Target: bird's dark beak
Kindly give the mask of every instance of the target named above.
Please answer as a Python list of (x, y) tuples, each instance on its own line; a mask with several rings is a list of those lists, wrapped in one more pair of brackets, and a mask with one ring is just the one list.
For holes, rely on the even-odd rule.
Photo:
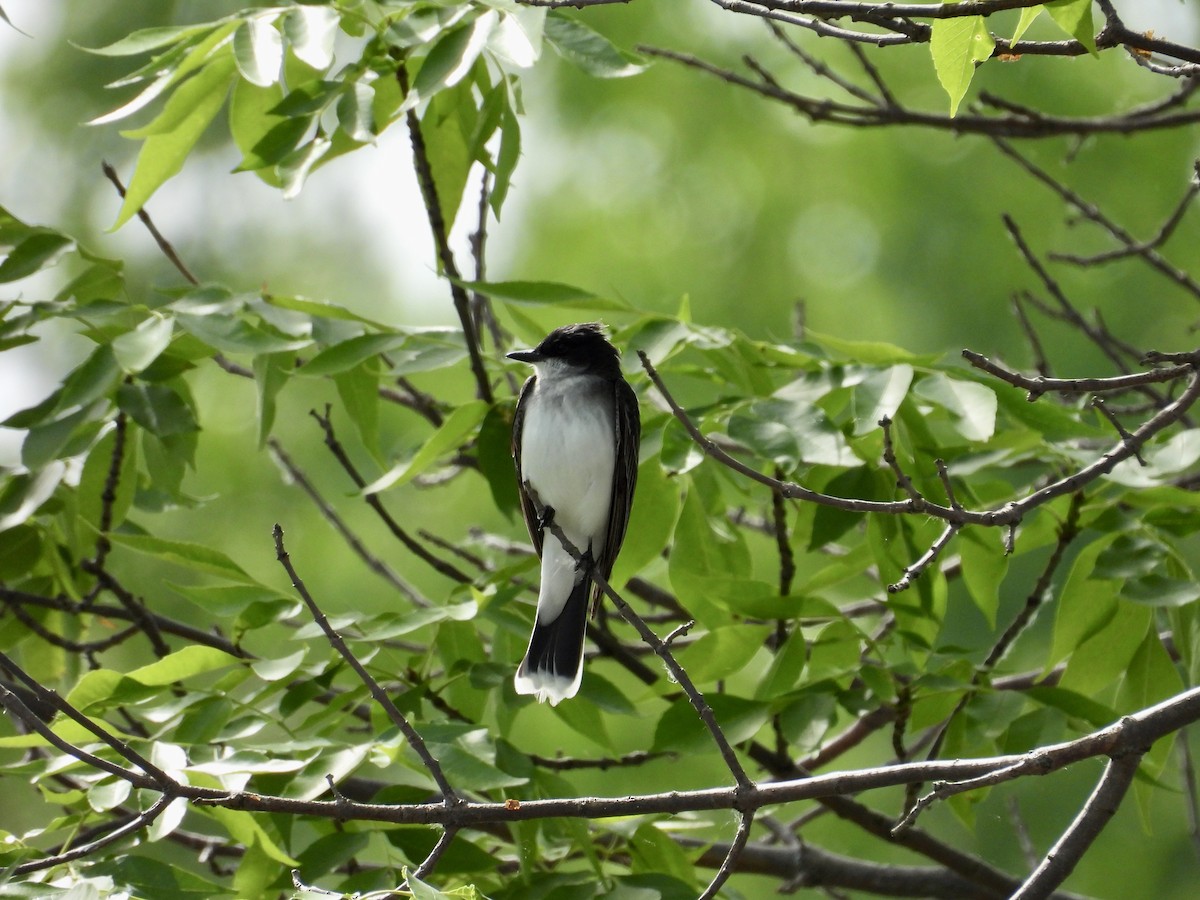
[(544, 357), (535, 349), (529, 349), (527, 350), (518, 350), (506, 354), (507, 358), (526, 363), (532, 364), (541, 361)]

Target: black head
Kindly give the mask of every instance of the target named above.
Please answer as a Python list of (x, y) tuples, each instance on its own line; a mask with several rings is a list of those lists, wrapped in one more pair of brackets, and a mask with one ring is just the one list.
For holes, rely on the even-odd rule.
[(535, 349), (510, 352), (508, 358), (532, 364), (555, 360), (579, 369), (601, 373), (619, 373), (619, 353), (606, 338), (602, 326), (598, 323), (579, 323), (561, 327), (549, 333)]

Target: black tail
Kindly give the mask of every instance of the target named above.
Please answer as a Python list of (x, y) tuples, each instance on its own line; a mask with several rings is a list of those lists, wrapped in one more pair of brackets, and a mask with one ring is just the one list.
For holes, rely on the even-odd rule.
[(553, 621), (545, 624), (536, 618), (527, 651), (517, 671), (516, 680), (518, 693), (537, 693), (539, 700), (549, 699), (552, 704), (575, 695), (581, 670), (591, 583), (589, 578), (583, 577), (575, 584), (563, 609)]

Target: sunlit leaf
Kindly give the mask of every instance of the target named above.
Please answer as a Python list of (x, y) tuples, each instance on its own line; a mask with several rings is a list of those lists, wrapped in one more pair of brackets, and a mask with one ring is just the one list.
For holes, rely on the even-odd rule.
[(955, 116), (975, 72), (976, 64), (988, 59), (994, 50), (995, 42), (989, 32), (986, 19), (981, 15), (933, 19), (931, 30), (930, 47), (938, 79), (950, 99), (950, 115)]
[(640, 56), (620, 50), (606, 38), (577, 19), (558, 14), (551, 14), (545, 20), (545, 37), (560, 55), (594, 77), (605, 78), (619, 78), (638, 74), (646, 68), (646, 63)]
[(243, 22), (234, 34), (233, 51), (237, 67), (243, 78), (258, 87), (266, 87), (277, 82), (280, 77), (283, 58), (283, 44), (281, 35), (272, 22), (259, 17), (252, 17)]
[(131, 137), (145, 137), (135, 170), (113, 229), (118, 228), (139, 211), (162, 184), (180, 171), (187, 156), (220, 109), (235, 77), (235, 67), (232, 51), (218, 55), (200, 72), (175, 91), (160, 116), (146, 128), (125, 135)]
[(1043, 5), (1049, 15), (1066, 33), (1080, 42), (1093, 56), (1098, 53), (1095, 41), (1095, 33), (1092, 20), (1092, 0), (1050, 0)]
[(119, 336), (112, 342), (112, 352), (125, 374), (138, 374), (148, 366), (167, 348), (173, 335), (174, 323), (170, 317), (151, 316), (139, 324), (137, 328)]
[(451, 413), (429, 439), (412, 458), (398, 465), (363, 489), (363, 494), (373, 494), (404, 485), (426, 470), (446, 453), (459, 446), (466, 436), (478, 426), (487, 411), (487, 404), (482, 401), (473, 401), (460, 406)]
[(375, 138), (374, 101), (374, 89), (372, 85), (360, 80), (351, 84), (338, 102), (336, 109), (340, 127), (352, 140), (367, 144)]
[(951, 413), (953, 423), (961, 435), (969, 441), (988, 441), (994, 434), (998, 404), (995, 392), (987, 387), (972, 381), (953, 379), (942, 373), (938, 373), (920, 380), (913, 389), (917, 395), (942, 407)]
[(296, 5), (290, 9), (284, 20), (284, 33), (295, 56), (314, 69), (324, 70), (333, 62), (334, 47), (339, 21), (338, 11), (330, 6), (306, 5)]

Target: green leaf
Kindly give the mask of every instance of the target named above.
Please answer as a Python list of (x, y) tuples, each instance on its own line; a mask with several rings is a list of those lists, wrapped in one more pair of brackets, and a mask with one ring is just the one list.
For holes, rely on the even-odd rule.
[(326, 79), (312, 79), (292, 88), (286, 95), (270, 112), (274, 115), (288, 117), (297, 117), (321, 113), (343, 92), (345, 86), (341, 81)]
[(137, 30), (107, 45), (97, 48), (79, 47), (84, 51), (95, 55), (116, 57), (137, 55), (182, 42), (189, 38), (209, 30), (213, 27), (211, 23), (198, 25), (154, 27)]
[(148, 535), (114, 532), (109, 535), (111, 541), (127, 549), (171, 563), (245, 584), (255, 584), (249, 575), (223, 552), (204, 545), (169, 540)]
[(728, 429), (729, 436), (745, 446), (761, 459), (769, 460), (790, 470), (802, 463), (843, 467), (856, 466), (861, 463), (843, 434), (828, 419), (823, 409), (813, 403), (800, 400), (778, 398), (754, 403), (742, 408), (730, 418)]
[[(495, 405), (486, 414), (481, 424), (476, 446), (476, 450), (480, 471), (487, 481), (494, 505), (510, 519), (519, 508), (519, 500), (516, 475), (511, 451), (512, 407), (507, 405)], [(620, 584), (616, 577), (614, 572), (614, 584)], [(637, 497), (635, 493), (635, 509)]]
[(374, 100), (374, 87), (361, 79), (352, 83), (338, 101), (336, 111), (340, 128), (353, 140), (360, 143), (368, 143), (375, 139)]
[(130, 384), (122, 384), (116, 393), (119, 407), (145, 429), (159, 436), (164, 436), (199, 430), (199, 426), (190, 407), (176, 391), (161, 385), (136, 382)]
[(807, 683), (835, 677), (857, 670), (861, 665), (863, 635), (846, 619), (838, 619), (822, 627), (810, 644), (808, 661), (804, 676)]
[(946, 409), (951, 415), (954, 426), (963, 437), (972, 442), (985, 442), (990, 440), (995, 431), (998, 403), (995, 392), (984, 385), (971, 381), (953, 379), (942, 373), (936, 373), (919, 381), (913, 390), (917, 395)]
[(176, 90), (158, 117), (142, 130), (124, 133), (128, 137), (146, 137), (139, 153), (135, 171), (113, 229), (119, 228), (141, 209), (162, 184), (180, 171), (187, 156), (220, 109), (235, 78), (235, 64), (231, 50), (217, 53), (203, 69)]
[(379, 415), (380, 409), (379, 378), (371, 364), (367, 363), (333, 376), (334, 381), (345, 412), (355, 426), (364, 445), (371, 454), (377, 458), (381, 456), (379, 444)]
[(212, 348), (225, 353), (276, 353), (301, 349), (311, 345), (311, 339), (284, 336), (262, 327), (257, 327), (238, 317), (210, 312), (199, 314), (180, 314), (175, 318), (183, 329)]
[(256, 398), (258, 445), (261, 449), (265, 445), (273, 427), (276, 413), (276, 399), (279, 392), (287, 381), (293, 369), (294, 355), (290, 353), (270, 353), (257, 355), (252, 363), (257, 391)]
[(258, 660), (251, 664), (251, 668), (259, 679), (269, 682), (277, 681), (292, 676), (303, 661), (307, 653), (307, 647), (302, 649), (286, 657), (270, 660)]
[(401, 109), (411, 109), (446, 88), (452, 87), (466, 77), (485, 46), (489, 35), (498, 20), (499, 15), (495, 10), (490, 10), (455, 28), (438, 39), (427, 55), (413, 82), (412, 88)]
[(175, 900), (208, 900), (226, 893), (225, 887), (196, 874), (158, 860), (132, 855), (123, 855), (105, 859), (98, 859), (88, 866), (88, 872), (109, 877), (117, 884), (131, 888), (138, 896), (168, 898)]
[(151, 316), (138, 325), (134, 330), (123, 334), (114, 339), (111, 346), (114, 355), (122, 370), (127, 374), (138, 374), (153, 362), (168, 346), (173, 335), (174, 323), (173, 318), (160, 316)]
[(995, 628), (997, 612), (1000, 600), (1000, 587), (1008, 570), (1009, 558), (1005, 553), (1001, 537), (992, 530), (968, 528), (958, 534), (958, 547), (961, 555), (963, 579), (973, 600), (991, 628)]
[(1154, 611), (1147, 607), (1129, 603), (1118, 603), (1111, 619), (1073, 651), (1059, 683), (1061, 687), (1092, 696), (1114, 683), (1127, 669), (1146, 635), (1152, 632)]
[(694, 483), (688, 489), (676, 526), (668, 568), (671, 585), (682, 602), (702, 623), (714, 618), (718, 621), (725, 617), (713, 609), (714, 599), (711, 594), (714, 581), (720, 579), (746, 579), (750, 573), (749, 551), (741, 532), (729, 526), (724, 516), (709, 516), (705, 510), (700, 491)]
[(88, 791), (88, 804), (94, 811), (101, 812), (113, 809), (125, 802), (131, 791), (131, 783), (122, 779), (101, 781)]
[(500, 122), (501, 137), (495, 165), (493, 185), (489, 201), (494, 214), (499, 218), (501, 209), (506, 198), (520, 157), (521, 147), (521, 138), (519, 118), (509, 100), (503, 109)]
[(603, 297), (574, 286), (552, 282), (509, 281), (505, 282), (463, 282), (464, 287), (495, 299), (522, 305), (538, 306), (551, 305), (576, 309), (599, 310), (630, 310), (629, 303), (615, 298)]
[[(838, 705), (836, 696), (832, 693), (820, 690), (806, 690), (798, 693), (795, 700), (789, 702), (779, 714), (780, 727), (787, 740), (791, 743), (793, 751), (809, 752), (822, 746), (830, 729), (837, 720)], [(872, 671), (870, 667), (865, 667), (864, 672)]]
[(391, 488), (404, 485), (423, 472), (450, 450), (458, 448), (483, 419), (489, 406), (484, 401), (476, 400), (462, 405), (451, 414), (409, 461), (400, 464), (363, 489), (362, 494), (375, 494)]
[(432, 98), (421, 121), (421, 131), (425, 140), (439, 204), (448, 230), (452, 227), (461, 203), (469, 172), (474, 161), (469, 143), (471, 133), (474, 129), (477, 113), (470, 83), (464, 82), (454, 89), (441, 91)]
[(937, 357), (923, 357), (892, 344), (884, 342), (847, 340), (823, 333), (806, 330), (806, 338), (822, 348), (832, 351), (842, 357), (860, 364), (875, 365), (892, 365), (906, 363), (915, 365), (932, 362)]
[(654, 824), (646, 822), (639, 826), (629, 842), (633, 873), (650, 873), (667, 875), (676, 879), (693, 889), (698, 886), (695, 866), (677, 842), (668, 834)]
[(411, 336), (407, 334), (395, 333), (359, 335), (326, 348), (306, 362), (299, 372), (304, 375), (325, 376), (347, 371), (381, 354), (388, 353), (405, 345)]
[(1025, 392), (998, 384), (996, 391), (999, 406), (1010, 417), (1018, 423), (1034, 430), (1049, 440), (1060, 440), (1071, 438), (1111, 439), (1111, 433), (1081, 421), (1077, 412), (1046, 400), (1031, 402), (1027, 400)]
[[(676, 525), (681, 505), (681, 497), (676, 480), (668, 477), (657, 459), (649, 457), (639, 466), (638, 476), (628, 528), (624, 543), (613, 569), (611, 582), (619, 587), (636, 574), (659, 558), (669, 544)], [(510, 480), (516, 484), (510, 457), (508, 463)]]
[[(686, 697), (679, 697), (660, 718), (655, 733), (652, 750), (691, 753), (714, 748), (711, 735)], [(769, 720), (769, 705), (727, 694), (710, 693), (704, 696), (729, 742), (736, 746), (751, 738)]]
[[(554, 714), (578, 734), (594, 743), (604, 751), (610, 753), (616, 750), (600, 709), (592, 703), (564, 703), (553, 708)], [(584, 682), (589, 681), (590, 675), (585, 675)]]
[(370, 835), (364, 832), (356, 833), (349, 833), (340, 830), (332, 833), (323, 835), (313, 842), (297, 857), (301, 864), (299, 873), (301, 880), (310, 883), (352, 862), (358, 854), (365, 850), (370, 840)]
[(266, 87), (279, 81), (283, 59), (283, 43), (281, 35), (272, 22), (260, 17), (253, 17), (243, 22), (234, 34), (233, 51), (237, 67), (243, 78), (258, 87)]
[(1048, 687), (1039, 685), (1029, 689), (1026, 693), (1039, 703), (1062, 711), (1073, 717), (1083, 720), (1093, 727), (1102, 727), (1114, 721), (1118, 715), (1115, 710), (1075, 691), (1057, 687)]
[[(309, 116), (299, 116), (291, 118), (262, 120), (275, 122), (254, 144), (249, 147), (236, 171), (256, 171), (269, 184), (277, 187), (282, 185), (282, 177), (274, 167), (282, 163), (302, 145), (311, 133), (314, 120)], [(260, 172), (264, 169), (270, 172)]]
[(87, 444), (100, 428), (102, 421), (110, 407), (108, 401), (100, 401), (81, 408), (70, 414), (30, 429), (22, 443), (21, 458), (23, 464), (31, 470), (37, 470), (52, 460), (69, 457), (86, 449)]
[(343, 307), (329, 302), (309, 299), (299, 296), (291, 296), (272, 294), (266, 294), (263, 298), (270, 306), (301, 313), (307, 317), (361, 323), (379, 330), (386, 330), (386, 326), (374, 320), (366, 318)]
[(0, 283), (10, 283), (24, 278), (54, 263), (73, 246), (73, 240), (56, 232), (48, 231), (36, 231), (16, 244), (0, 264)]
[(853, 389), (852, 406), (855, 425), (854, 435), (863, 435), (879, 428), (879, 421), (885, 417), (893, 419), (912, 382), (913, 370), (910, 365), (900, 364), (871, 374)]
[(54, 407), (54, 411), (63, 411), (90, 404), (109, 395), (120, 379), (121, 373), (113, 347), (100, 344), (83, 363), (68, 375), (63, 384)]
[(273, 605), (280, 601), (284, 601), (296, 607), (300, 601), (287, 599), (279, 592), (265, 586), (256, 584), (187, 585), (169, 584), (170, 588), (197, 605), (207, 617), (232, 618), (238, 616), (251, 607), (257, 605)]
[(534, 65), (540, 56), (545, 25), (547, 9), (519, 8), (503, 12), (497, 25), (488, 38), (487, 50), (507, 65), (516, 68), (528, 68)]
[(331, 65), (334, 55), (334, 45), (339, 23), (339, 12), (330, 6), (298, 5), (290, 10), (284, 20), (284, 33), (295, 56), (313, 69), (324, 70)]
[(808, 659), (808, 643), (803, 632), (798, 629), (787, 638), (783, 646), (776, 650), (771, 665), (755, 690), (755, 699), (768, 701), (794, 690), (801, 682), (801, 675)]
[[(212, 807), (205, 811), (213, 818), (217, 820), (235, 842), (246, 848), (254, 848), (256, 854), (290, 867), (295, 867), (300, 864), (290, 857), (268, 836), (263, 827), (254, 816), (247, 812), (220, 807)], [(259, 896), (257, 892), (243, 896)]]
[(282, 160), (277, 169), (283, 191), (283, 199), (294, 199), (300, 192), (309, 174), (331, 148), (332, 142), (318, 134), (305, 145), (294, 151)]
[(16, 579), (30, 571), (38, 563), (42, 550), (42, 538), (38, 529), (28, 524), (14, 524), (1, 521), (5, 525), (3, 538), (0, 542), (0, 579)]
[(1097, 580), (1092, 577), (1098, 559), (1120, 535), (1115, 533), (1110, 533), (1093, 541), (1080, 551), (1059, 594), (1052, 648), (1044, 666), (1047, 672), (1111, 620), (1116, 611), (1118, 582), (1110, 580)]
[(955, 116), (975, 72), (976, 63), (989, 59), (996, 44), (989, 32), (985, 18), (980, 15), (938, 19), (933, 20), (930, 47), (938, 79), (950, 100), (950, 116)]
[(127, 673), (125, 677), (147, 686), (162, 686), (175, 683), (192, 677), (221, 669), (241, 662), (238, 658), (216, 648), (200, 645), (192, 645), (172, 653), (154, 662)]
[(194, 41), (187, 39), (181, 41), (169, 50), (155, 57), (141, 69), (122, 80), (109, 86), (114, 87), (145, 81), (149, 82), (139, 93), (114, 110), (90, 120), (87, 124), (95, 126), (110, 123), (130, 116), (145, 107), (206, 64), (210, 57), (226, 40), (236, 25), (231, 23), (209, 30), (202, 39)]
[(1019, 21), (1015, 28), (1009, 43), (1010, 48), (1017, 43), (1029, 27), (1038, 17), (1044, 10), (1044, 5), (1036, 5), (1022, 9)]
[(1191, 604), (1200, 599), (1200, 585), (1193, 579), (1182, 579), (1170, 577), (1157, 572), (1152, 572), (1128, 582), (1121, 594), (1122, 598), (1140, 604), (1155, 607), (1177, 607)]
[(700, 637), (679, 654), (680, 661), (696, 683), (703, 684), (725, 679), (742, 670), (764, 646), (766, 639), (773, 630), (772, 626), (754, 626), (742, 623), (713, 629)]
[(545, 20), (545, 37), (558, 54), (590, 75), (600, 78), (618, 78), (639, 74), (648, 66), (642, 57), (619, 49), (606, 38), (578, 20), (558, 13), (551, 13)]
[(1092, 0), (1051, 0), (1043, 5), (1051, 17), (1066, 33), (1077, 40), (1094, 56), (1098, 56), (1092, 18)]

